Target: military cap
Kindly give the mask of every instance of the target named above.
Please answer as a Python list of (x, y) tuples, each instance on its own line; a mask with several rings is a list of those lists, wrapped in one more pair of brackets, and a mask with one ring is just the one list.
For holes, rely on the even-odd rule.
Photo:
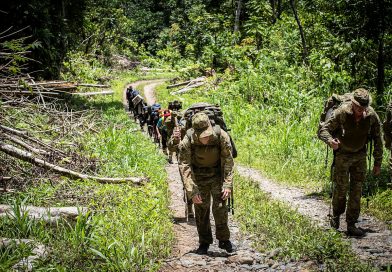
[(370, 98), (369, 94), (367, 90), (363, 88), (359, 88), (355, 90), (354, 89), (352, 100), (356, 105), (363, 107), (368, 107), (370, 103)]
[(208, 115), (202, 112), (197, 112), (192, 118), (192, 127), (199, 138), (202, 138), (207, 137), (213, 134), (213, 129), (210, 122)]

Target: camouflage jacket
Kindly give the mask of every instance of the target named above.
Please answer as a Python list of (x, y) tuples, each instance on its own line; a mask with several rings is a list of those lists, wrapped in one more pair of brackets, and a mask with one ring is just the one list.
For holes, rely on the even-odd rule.
[(385, 147), (390, 150), (392, 149), (391, 145), (392, 143), (392, 100), (388, 105), (386, 111), (386, 117), (383, 123), (384, 138), (385, 142)]
[(381, 135), (381, 126), (379, 118), (377, 114), (372, 107), (368, 107), (366, 114), (359, 122), (356, 123), (351, 103), (345, 103), (336, 109), (332, 115), (321, 128), (320, 131), (319, 138), (328, 144), (335, 138), (339, 139), (340, 142), (338, 151), (350, 153), (358, 152), (365, 149), (367, 142), (371, 140), (374, 142), (374, 149), (373, 153), (374, 159), (374, 165), (381, 166), (383, 150)]
[(221, 177), (223, 182), (223, 188), (232, 188), (234, 162), (231, 151), (232, 150), (229, 135), (224, 131), (222, 129), (219, 137), (215, 132), (210, 142), (205, 145), (201, 144), (194, 133), (190, 137), (186, 135), (181, 142), (179, 146), (179, 169), (183, 178), (184, 186), (190, 198), (199, 193), (197, 182), (210, 178)]

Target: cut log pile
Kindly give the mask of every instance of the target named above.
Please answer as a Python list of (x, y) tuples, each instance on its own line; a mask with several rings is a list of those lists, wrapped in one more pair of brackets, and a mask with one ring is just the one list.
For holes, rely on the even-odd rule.
[(207, 83), (206, 78), (205, 76), (201, 77), (186, 81), (171, 85), (167, 86), (168, 89), (180, 87), (184, 86), (186, 86), (176, 91), (171, 92), (170, 94), (172, 95), (176, 95), (180, 94), (185, 93), (195, 88), (202, 86)]
[[(65, 81), (45, 81), (35, 82), (33, 78), (29, 76), (15, 79), (6, 79), (0, 80), (0, 95), (5, 96), (31, 96), (50, 97), (54, 97), (70, 95), (80, 95), (84, 96), (101, 95), (106, 95), (115, 93), (111, 90), (107, 89), (111, 87), (109, 85), (99, 84), (81, 83), (77, 83)], [(104, 90), (100, 92), (82, 92), (78, 91), (79, 87), (88, 88), (103, 88)]]
[[(97, 132), (96, 125), (100, 120), (97, 116), (98, 112), (96, 109), (76, 110), (69, 109), (68, 103), (56, 98), (46, 99), (48, 94), (66, 94), (88, 96), (100, 94), (113, 94), (113, 91), (78, 93), (78, 87), (89, 88), (108, 88), (108, 85), (84, 83), (74, 83), (63, 81), (36, 82), (28, 75), (18, 78), (0, 78), (0, 97), (1, 101), (0, 108), (0, 166), (0, 191), (9, 192), (13, 190), (7, 189), (17, 182), (22, 183), (26, 175), (22, 174), (26, 171), (19, 164), (12, 162), (23, 161), (36, 166), (31, 168), (36, 173), (27, 173), (34, 178), (53, 176), (53, 177), (66, 176), (72, 179), (87, 180), (93, 180), (99, 183), (129, 183), (140, 185), (150, 180), (145, 177), (100, 177), (96, 175), (97, 159), (91, 158), (84, 151), (82, 156), (79, 151), (79, 146), (75, 140), (87, 132)], [(14, 124), (22, 123), (23, 129), (15, 128)], [(46, 120), (48, 123), (36, 122), (36, 118)], [(19, 166), (19, 171), (14, 168)], [(16, 187), (25, 187), (21, 185)]]
[[(148, 178), (142, 177), (136, 177), (114, 178), (93, 176), (74, 171), (50, 162), (52, 160), (65, 158), (67, 154), (46, 144), (39, 140), (31, 136), (25, 131), (21, 131), (1, 125), (0, 126), (0, 151), (1, 151), (10, 156), (30, 163), (43, 168), (54, 171), (62, 175), (77, 179), (85, 180), (90, 179), (95, 180), (100, 183), (123, 183), (130, 182), (134, 184), (141, 184), (144, 182), (148, 181)], [(15, 143), (24, 148), (22, 149), (10, 144), (7, 144), (4, 139)], [(31, 142), (41, 146), (39, 147), (35, 147), (31, 146)], [(28, 139), (30, 143), (23, 141)]]

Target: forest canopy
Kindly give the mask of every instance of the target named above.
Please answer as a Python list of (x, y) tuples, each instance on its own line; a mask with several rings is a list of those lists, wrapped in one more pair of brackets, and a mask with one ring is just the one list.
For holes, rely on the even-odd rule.
[[(262, 65), (262, 59), (268, 55), (272, 61), (284, 61), (286, 65), (305, 65), (322, 85), (325, 80), (331, 81), (330, 89), (341, 87), (339, 83), (342, 77), (349, 83), (349, 87), (364, 86), (377, 91), (379, 104), (391, 83), (392, 77), (391, 0), (349, 1), (319, 1), (272, 0), (266, 1), (244, 0), (225, 0), (213, 1), (209, 0), (127, 1), (121, 0), (109, 1), (101, 0), (63, 1), (13, 1), (1, 9), (1, 31), (11, 30), (2, 35), (0, 40), (2, 48), (10, 49), (6, 41), (24, 37), (26, 43), (35, 44), (29, 56), (33, 61), (27, 70), (34, 71), (43, 78), (58, 78), (66, 62), (77, 54), (81, 54), (86, 58), (98, 59), (107, 66), (111, 65), (113, 55), (122, 55), (134, 61), (145, 61), (147, 65), (164, 63), (174, 67), (195, 65), (200, 73), (209, 67), (219, 71), (230, 69), (239, 72)], [(340, 79), (333, 78), (338, 73)]]

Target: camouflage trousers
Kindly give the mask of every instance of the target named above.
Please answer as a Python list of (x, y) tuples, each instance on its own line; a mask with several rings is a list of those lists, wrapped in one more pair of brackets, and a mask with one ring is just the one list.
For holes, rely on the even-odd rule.
[[(333, 200), (332, 198), (333, 212), (333, 216), (340, 216), (346, 209), (346, 222), (355, 224), (356, 223), (360, 213), (360, 202), (362, 191), (362, 185), (365, 179), (366, 173), (366, 152), (361, 151), (356, 153), (350, 153), (336, 152), (335, 158), (334, 181)], [(348, 201), (346, 200), (348, 193)], [(347, 202), (347, 211), (346, 208), (346, 202)]]
[(200, 181), (196, 181), (202, 200), (203, 204), (194, 204), (195, 210), (196, 225), (199, 237), (199, 243), (212, 244), (213, 240), (211, 228), (210, 218), (210, 214), (211, 198), (212, 200), (212, 213), (215, 221), (216, 235), (217, 240), (230, 240), (230, 232), (228, 226), (228, 215), (226, 201), (221, 200), (222, 192), (222, 183), (220, 177), (214, 177), (212, 178), (204, 179)]

